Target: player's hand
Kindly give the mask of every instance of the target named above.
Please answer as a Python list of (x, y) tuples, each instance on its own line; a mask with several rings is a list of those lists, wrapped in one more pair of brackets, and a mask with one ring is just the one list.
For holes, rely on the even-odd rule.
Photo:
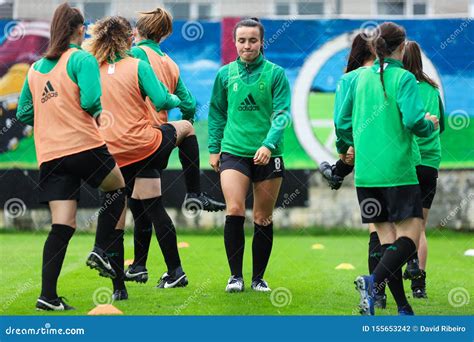
[(267, 165), (269, 161), (271, 156), (271, 152), (267, 147), (263, 146), (259, 148), (255, 154), (253, 159), (255, 165)]
[(350, 165), (354, 165), (355, 157), (355, 152), (353, 147), (351, 145), (344, 156), (344, 159), (341, 160), (343, 160), (345, 164)]
[(439, 121), (438, 119), (435, 115), (431, 115), (431, 114), (427, 112), (425, 116), (425, 119), (432, 121), (434, 125), (434, 128), (435, 130), (438, 129), (439, 125)]
[(220, 170), (220, 153), (216, 154), (210, 154), (209, 161), (210, 166), (214, 169), (215, 172), (219, 172)]

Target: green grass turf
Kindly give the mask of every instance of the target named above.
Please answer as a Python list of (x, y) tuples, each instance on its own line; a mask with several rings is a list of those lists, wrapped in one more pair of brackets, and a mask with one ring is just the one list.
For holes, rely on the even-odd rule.
[[(244, 271), (247, 290), (243, 293), (228, 294), (223, 291), (229, 274), (223, 243), (222, 232), (217, 230), (206, 233), (179, 233), (178, 241), (187, 241), (191, 247), (180, 250), (183, 265), (191, 284), (186, 288), (161, 290), (154, 288), (155, 282), (165, 270), (163, 261), (154, 237), (148, 264), (151, 279), (145, 284), (127, 283), (130, 300), (113, 303), (127, 315), (347, 315), (357, 315), (358, 294), (354, 289), (353, 281), (356, 276), (367, 272), (367, 250), (368, 234), (364, 232), (352, 232), (338, 233), (304, 230), (288, 233), (282, 232), (276, 233), (273, 252), (265, 278), (274, 291), (277, 305), (287, 293), (291, 294), (291, 303), (280, 307), (272, 304), (271, 295), (250, 290), (251, 262), (251, 237), (247, 235)], [(473, 299), (466, 305), (457, 308), (449, 304), (448, 294), (452, 289), (463, 288), (472, 296), (474, 292), (474, 258), (463, 256), (465, 249), (474, 248), (474, 234), (437, 231), (429, 233), (428, 288), (429, 300), (410, 300), (416, 313), (420, 315), (474, 315)], [(0, 315), (30, 315), (39, 313), (33, 309), (40, 288), (40, 273), (42, 249), (46, 233), (1, 233), (0, 238), (1, 275), (0, 290)], [(100, 278), (96, 272), (85, 267), (85, 258), (93, 243), (94, 237), (89, 234), (77, 234), (72, 240), (68, 250), (59, 284), (59, 295), (65, 296), (78, 310), (59, 314), (84, 315), (94, 307), (93, 295), (95, 291), (102, 294), (110, 294), (111, 284), (110, 279)], [(126, 260), (133, 255), (132, 236), (127, 234), (125, 240)], [(388, 309), (377, 314), (396, 314), (394, 301), (389, 294)], [(339, 263), (351, 263), (356, 270), (334, 270)], [(313, 250), (310, 246), (319, 242), (326, 247), (322, 250)], [(407, 293), (409, 283), (405, 282)], [(278, 292), (282, 286), (285, 290)]]

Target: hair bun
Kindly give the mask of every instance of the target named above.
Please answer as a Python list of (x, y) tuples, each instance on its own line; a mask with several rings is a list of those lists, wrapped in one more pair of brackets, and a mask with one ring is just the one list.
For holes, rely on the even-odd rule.
[(251, 17), (250, 19), (256, 21), (256, 22), (260, 22), (259, 18), (255, 17)]

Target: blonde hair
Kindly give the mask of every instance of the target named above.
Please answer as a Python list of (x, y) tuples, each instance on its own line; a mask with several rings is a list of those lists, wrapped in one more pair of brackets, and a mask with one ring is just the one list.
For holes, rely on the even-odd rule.
[(162, 8), (156, 8), (155, 10), (146, 12), (139, 12), (139, 18), (136, 24), (136, 28), (138, 32), (141, 37), (159, 42), (171, 34), (173, 30), (172, 23), (172, 17), (169, 12)]
[(117, 56), (125, 58), (130, 47), (130, 38), (132, 34), (132, 28), (128, 20), (120, 16), (110, 16), (102, 19), (96, 22), (90, 29), (91, 38), (85, 42), (84, 47), (86, 49), (95, 56), (99, 64), (100, 65), (110, 60), (114, 60)]

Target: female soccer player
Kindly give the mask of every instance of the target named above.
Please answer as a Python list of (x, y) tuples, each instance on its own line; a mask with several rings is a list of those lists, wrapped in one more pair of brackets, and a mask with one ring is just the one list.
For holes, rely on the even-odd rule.
[[(181, 101), (179, 107), (183, 114), (183, 119), (188, 120), (192, 123), (196, 109), (196, 101), (186, 87), (180, 76), (179, 67), (169, 56), (162, 52), (159, 44), (172, 33), (172, 16), (164, 9), (158, 8), (154, 10), (140, 13), (136, 26), (135, 41), (138, 45), (131, 50), (133, 56), (150, 64), (157, 77), (166, 86), (170, 93), (175, 94)], [(179, 146), (179, 156), (185, 178), (187, 191), (184, 206), (196, 204), (205, 211), (216, 211), (225, 209), (225, 204), (215, 200), (209, 195), (201, 190), (200, 175), (199, 147), (196, 135), (192, 134), (181, 142)], [(126, 279), (141, 282), (146, 282), (148, 278), (146, 263), (151, 237), (151, 223), (144, 214), (142, 206), (132, 198), (129, 203), (135, 221), (134, 234), (134, 247), (135, 255), (133, 263), (126, 272)], [(166, 110), (156, 111), (152, 109), (152, 119), (157, 126), (168, 122), (168, 115)], [(147, 100), (148, 106), (152, 104)]]
[(288, 81), (282, 68), (266, 60), (262, 54), (264, 33), (264, 26), (256, 19), (246, 19), (237, 23), (233, 32), (237, 52), (239, 56), (236, 61), (222, 67), (217, 75), (212, 92), (209, 116), (209, 142), (210, 164), (216, 172), (220, 172), (221, 183), (227, 208), (224, 232), (224, 241), (231, 274), (226, 288), (226, 292), (240, 292), (244, 290), (242, 267), (245, 241), (244, 236), (245, 200), (250, 183), (253, 182), (254, 207), (253, 205), (254, 233), (252, 249), (253, 263), (252, 289), (265, 292), (271, 291), (263, 277), (271, 252), (273, 240), (273, 230), (272, 215), (284, 174), (283, 151), (283, 138), (284, 128), (290, 119), (289, 112), (291, 95)]
[(431, 135), (438, 124), (437, 118), (424, 111), (415, 77), (403, 68), (402, 60), (404, 52), (406, 34), (402, 27), (387, 21), (378, 27), (373, 43), (377, 59), (373, 67), (363, 70), (353, 82), (339, 113), (336, 117), (336, 128), (347, 146), (354, 146), (357, 155), (355, 159), (355, 182), (360, 205), (363, 223), (374, 223), (382, 246), (382, 258), (370, 276), (358, 276), (355, 282), (361, 296), (360, 307), (362, 314), (374, 315), (374, 297), (380, 284), (388, 281), (401, 315), (412, 315), (413, 311), (406, 298), (403, 287), (401, 268), (416, 252), (421, 230), (422, 216), (421, 198), (412, 153), (413, 134), (426, 137)]
[[(191, 123), (185, 120), (162, 125), (157, 129), (153, 127), (145, 98), (149, 97), (155, 111), (170, 109), (179, 105), (180, 101), (175, 95), (170, 95), (164, 85), (158, 80), (149, 64), (131, 57), (127, 53), (132, 44), (133, 38), (131, 25), (124, 17), (115, 16), (105, 18), (97, 22), (92, 29), (92, 37), (88, 46), (99, 63), (103, 92), (102, 101), (104, 109), (112, 116), (111, 124), (101, 130), (103, 136), (116, 160), (125, 178), (128, 193), (144, 207), (144, 212), (153, 224), (168, 270), (161, 279), (158, 287), (167, 288), (187, 285), (188, 281), (182, 267), (177, 247), (176, 230), (162, 203), (161, 192), (160, 172), (166, 168), (170, 154), (175, 146), (194, 133)], [(122, 248), (113, 260), (118, 276), (114, 281), (114, 299), (127, 299), (128, 295), (124, 284), (123, 273), (124, 257)], [(116, 241), (123, 246), (124, 217), (116, 232)]]
[[(335, 98), (334, 117), (336, 123), (336, 118), (353, 81), (361, 72), (374, 64), (375, 56), (370, 46), (370, 42), (373, 37), (369, 36), (365, 33), (361, 32), (354, 37), (346, 68), (346, 72), (341, 78), (337, 86)], [(326, 162), (321, 162), (320, 169), (324, 177), (332, 189), (336, 190), (340, 188), (345, 177), (353, 171), (354, 159), (354, 152), (352, 146), (347, 147), (339, 135), (336, 141), (337, 149), (340, 153), (340, 158), (333, 166)], [(370, 235), (368, 247), (368, 263), (369, 273), (372, 273), (380, 260), (381, 256), (381, 245), (374, 225), (369, 223), (369, 229)], [(375, 297), (375, 307), (382, 308), (386, 308), (386, 303), (385, 286), (382, 285)], [(342, 154), (343, 150), (346, 153)]]
[[(411, 286), (414, 298), (427, 298), (426, 289), (426, 267), (427, 253), (426, 224), (430, 208), (435, 195), (439, 168), (441, 156), (440, 134), (444, 129), (444, 120), (443, 122), (444, 109), (438, 89), (438, 85), (427, 75), (423, 71), (421, 52), (419, 45), (413, 41), (409, 41), (406, 45), (403, 61), (405, 69), (411, 72), (417, 78), (419, 91), (427, 112), (434, 114), (440, 121), (440, 130), (436, 130), (431, 136), (424, 138), (416, 137), (417, 149), (414, 150), (416, 154), (419, 148), (420, 156), (416, 156), (422, 161), (416, 166), (416, 170), (421, 192), (421, 196), (423, 208), (423, 221), (418, 250), (418, 258), (409, 261), (405, 275), (408, 278), (416, 277), (412, 281)], [(419, 269), (421, 274), (410, 274)]]
[[(68, 244), (75, 230), (76, 224), (75, 217), (81, 184), (81, 180), (105, 192), (102, 208), (99, 212), (97, 232), (94, 251), (89, 255), (88, 264), (98, 269), (101, 275), (112, 277), (116, 276), (106, 256), (118, 221), (125, 205), (124, 181), (118, 167), (110, 154), (95, 124), (95, 120), (102, 112), (100, 99), (101, 91), (98, 63), (94, 57), (80, 48), (84, 35), (84, 18), (78, 9), (72, 8), (66, 3), (61, 5), (55, 10), (51, 24), (51, 37), (45, 57), (34, 63), (30, 69), (20, 97), (17, 116), (20, 121), (34, 126), (34, 132), (36, 151), (40, 172), (40, 202), (49, 203), (52, 217), (52, 228), (45, 243), (43, 252), (42, 283), (41, 294), (35, 306), (40, 310), (70, 310), (74, 308), (57, 295), (57, 282), (62, 266)], [(106, 203), (110, 197), (115, 200)]]

